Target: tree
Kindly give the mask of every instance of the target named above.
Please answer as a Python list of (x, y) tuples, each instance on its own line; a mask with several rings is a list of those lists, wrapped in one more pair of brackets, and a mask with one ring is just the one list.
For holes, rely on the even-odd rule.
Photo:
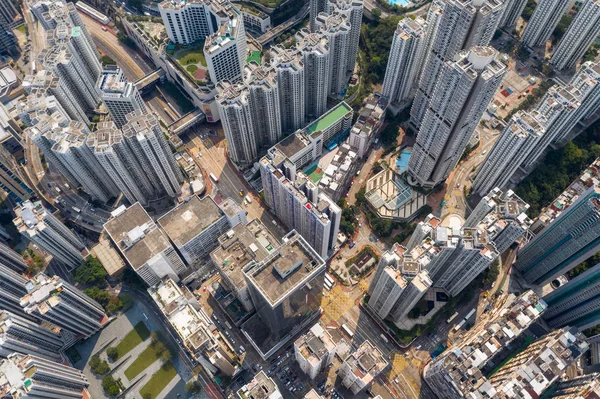
[(522, 17), (525, 21), (529, 21), (537, 5), (536, 1), (534, 0), (528, 0), (523, 12), (521, 15)]
[(127, 5), (132, 8), (134, 8), (140, 11), (144, 10), (143, 9), (143, 0), (127, 0)]
[(102, 380), (101, 384), (105, 392), (106, 392), (111, 396), (116, 396), (120, 393), (120, 389), (118, 384), (116, 380), (110, 375), (106, 375)]
[(562, 39), (568, 27), (572, 21), (573, 17), (570, 16), (565, 14), (561, 18), (561, 19), (554, 30), (552, 35), (553, 37), (553, 42), (557, 42)]
[(382, 12), (381, 11), (379, 8), (376, 8), (371, 11), (371, 13), (373, 18), (375, 22), (378, 22), (380, 20)]
[(185, 387), (186, 391), (187, 392), (193, 394), (199, 393), (202, 391), (202, 387), (201, 386), (197, 380), (191, 380), (187, 382)]
[(118, 351), (116, 347), (108, 347), (106, 350), (107, 355), (111, 361), (115, 361), (118, 357)]
[(92, 256), (88, 256), (84, 261), (81, 266), (78, 267), (75, 272), (74, 278), (76, 282), (83, 285), (94, 286), (100, 287), (104, 285), (107, 274), (103, 266), (100, 261), (96, 258)]
[(101, 61), (104, 66), (109, 65), (116, 65), (116, 64), (115, 60), (110, 57), (106, 55), (104, 55), (101, 57)]
[(109, 303), (111, 297), (109, 293), (100, 289), (97, 287), (93, 287), (84, 290), (84, 293), (97, 302), (102, 306), (105, 308)]
[(90, 360), (89, 365), (93, 372), (97, 374), (102, 375), (106, 374), (110, 371), (110, 367), (106, 361), (100, 359), (98, 355), (94, 355)]

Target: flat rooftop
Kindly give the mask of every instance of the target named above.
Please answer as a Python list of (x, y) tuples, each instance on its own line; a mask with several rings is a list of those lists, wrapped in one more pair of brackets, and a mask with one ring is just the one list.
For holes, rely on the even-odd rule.
[(188, 201), (181, 204), (156, 221), (178, 248), (183, 246), (199, 235), (208, 227), (222, 217), (222, 212), (211, 197), (206, 197), (201, 199), (194, 195), (190, 197)]
[[(254, 284), (266, 297), (272, 305), (276, 303), (293, 291), (302, 281), (312, 274), (315, 270), (325, 263), (299, 234), (295, 234), (276, 251), (263, 262), (245, 271), (245, 273)], [(282, 273), (287, 275), (282, 279)]]
[(284, 154), (288, 158), (293, 156), (309, 145), (308, 139), (302, 135), (295, 133), (285, 138), (276, 144), (275, 143), (275, 147)]
[(282, 397), (277, 386), (272, 379), (267, 376), (263, 371), (262, 371), (255, 375), (253, 379), (240, 389), (238, 392), (239, 397), (257, 399), (265, 399)]
[(130, 264), (136, 270), (143, 266), (154, 256), (171, 246), (167, 238), (161, 231), (140, 204), (136, 203), (128, 208), (124, 211), (105, 223), (104, 228), (110, 236), (113, 241), (119, 248)]
[(219, 246), (210, 254), (213, 261), (230, 279), (235, 286), (239, 289), (244, 288), (246, 284), (243, 271), (244, 267), (253, 260), (259, 263), (276, 250), (280, 244), (278, 240), (270, 234), (268, 230), (259, 219), (253, 219), (246, 225), (238, 224), (231, 230), (219, 237)]
[(326, 130), (331, 126), (337, 121), (343, 118), (347, 113), (352, 111), (352, 108), (344, 102), (342, 101), (323, 115), (318, 119), (313, 122), (304, 129), (309, 135), (317, 131)]

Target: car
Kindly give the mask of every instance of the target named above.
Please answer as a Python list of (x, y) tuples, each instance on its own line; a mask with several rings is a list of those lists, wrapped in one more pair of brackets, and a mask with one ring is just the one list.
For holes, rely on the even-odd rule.
[(92, 222), (87, 222), (88, 225), (92, 226), (95, 224)]
[(48, 182), (47, 187), (51, 188), (52, 187), (50, 183), (49, 184)]
[(65, 211), (69, 214), (73, 213), (68, 209)]
[(241, 344), (239, 348), (240, 350), (241, 351), (243, 352), (241, 353), (245, 352), (245, 349)]
[(96, 212), (96, 209), (94, 208), (90, 208), (91, 213), (92, 212)]
[(102, 26), (102, 28), (101, 29), (106, 32), (108, 29), (106, 26)]
[(355, 242), (351, 242), (349, 246), (350, 249), (354, 247), (356, 244)]
[(399, 384), (399, 381), (397, 377), (396, 378), (395, 377), (393, 381), (397, 384)]
[(227, 331), (225, 331), (225, 335), (228, 337), (230, 337), (230, 333)]
[(460, 188), (460, 184), (457, 184), (456, 187), (456, 189), (459, 189)]
[(217, 315), (213, 313), (213, 315), (212, 316), (215, 321), (218, 321), (218, 319)]
[(231, 342), (233, 344), (237, 343), (236, 342), (232, 337)]
[(240, 190), (239, 193), (240, 197), (243, 197), (244, 193), (243, 190)]
[(270, 360), (270, 363), (273, 364), (278, 360), (275, 358), (274, 358)]

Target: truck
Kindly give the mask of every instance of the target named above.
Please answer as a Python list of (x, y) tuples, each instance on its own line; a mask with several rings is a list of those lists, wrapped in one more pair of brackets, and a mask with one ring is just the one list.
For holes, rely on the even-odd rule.
[(211, 172), (209, 175), (212, 180), (216, 183), (220, 182), (219, 181), (219, 179)]
[(341, 329), (351, 338), (355, 337), (354, 336), (354, 333), (348, 328), (346, 324), (342, 324)]
[(252, 198), (248, 193), (245, 198), (245, 199), (249, 204), (252, 203)]
[(454, 319), (458, 316), (458, 312), (455, 312), (451, 317), (447, 319), (447, 324), (448, 324)]
[(61, 191), (58, 187), (54, 187), (55, 190), (59, 193), (61, 193)]
[(225, 324), (227, 328), (231, 330), (232, 328), (232, 327), (229, 323), (228, 321), (225, 321), (224, 325)]
[(81, 209), (77, 207), (74, 206), (72, 207), (73, 211), (74, 211), (78, 213), (81, 213)]

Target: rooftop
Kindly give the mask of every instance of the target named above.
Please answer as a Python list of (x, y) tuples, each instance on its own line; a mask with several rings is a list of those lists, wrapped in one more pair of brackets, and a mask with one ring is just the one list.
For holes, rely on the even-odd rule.
[(284, 238), (282, 246), (260, 263), (247, 266), (244, 270), (245, 275), (266, 298), (274, 306), (314, 275), (321, 272), (324, 262), (300, 235), (293, 231)]
[(238, 395), (240, 398), (255, 399), (279, 399), (283, 398), (276, 385), (273, 380), (266, 375), (264, 371), (259, 371), (250, 382), (245, 385), (238, 391)]
[(157, 220), (157, 222), (173, 242), (179, 249), (199, 235), (208, 227), (214, 223), (222, 217), (222, 212), (212, 198), (207, 196), (202, 199), (194, 195)]
[(155, 256), (171, 246), (167, 238), (157, 226), (140, 204), (137, 203), (126, 209), (113, 211), (114, 217), (104, 224), (104, 228), (110, 236), (113, 241), (123, 254), (132, 267), (136, 270), (143, 266)]
[(343, 101), (342, 101), (319, 118), (307, 126), (303, 130), (310, 134), (319, 131), (328, 129), (332, 125), (339, 120), (345, 117), (349, 113), (347, 112), (352, 112), (352, 108), (347, 104)]
[(234, 285), (239, 289), (246, 287), (246, 282), (244, 277), (243, 268), (252, 261), (259, 263), (276, 250), (280, 245), (277, 239), (273, 237), (259, 219), (253, 219), (247, 224), (238, 224), (233, 229), (219, 237), (219, 246), (210, 254), (213, 261), (229, 278)]
[(369, 341), (365, 340), (357, 350), (350, 354), (350, 355), (344, 362), (349, 366), (353, 374), (364, 381), (365, 385), (369, 383), (388, 366), (388, 363), (380, 350)]
[(315, 324), (307, 333), (299, 337), (295, 342), (295, 344), (304, 358), (308, 359), (309, 362), (314, 364), (319, 363), (336, 349), (336, 345), (331, 336), (320, 324)]

